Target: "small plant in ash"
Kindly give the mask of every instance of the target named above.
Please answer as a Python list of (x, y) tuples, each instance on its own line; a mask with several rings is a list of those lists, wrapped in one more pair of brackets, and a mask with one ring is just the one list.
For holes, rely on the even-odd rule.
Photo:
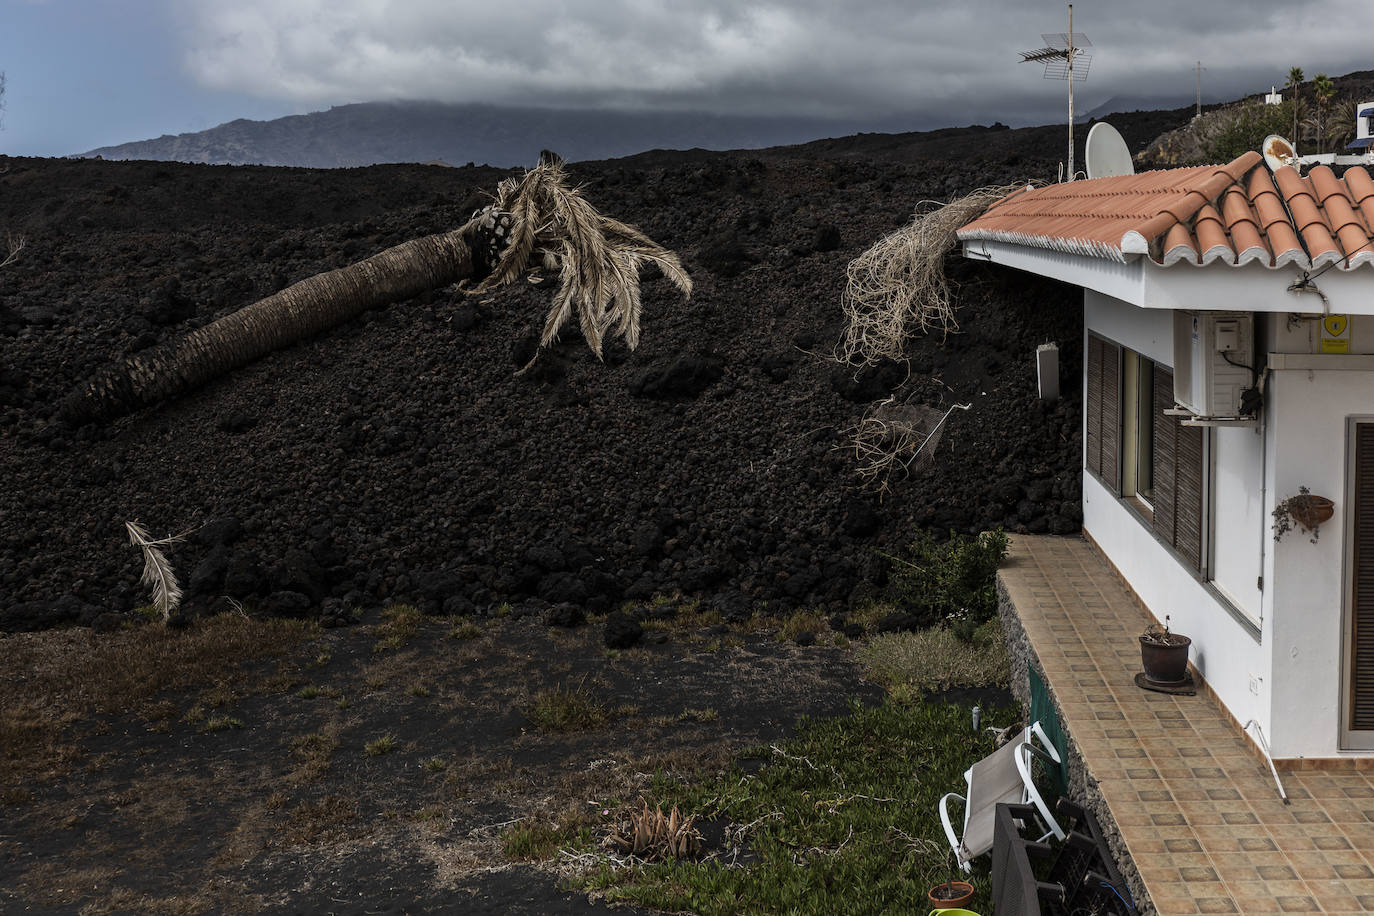
[(666, 816), (658, 805), (651, 809), (642, 797), (639, 810), (630, 810), (627, 818), (613, 827), (603, 841), (603, 847), (646, 860), (660, 860), (695, 857), (700, 851), (703, 840), (701, 833), (695, 829), (696, 815), (684, 816), (675, 805)]

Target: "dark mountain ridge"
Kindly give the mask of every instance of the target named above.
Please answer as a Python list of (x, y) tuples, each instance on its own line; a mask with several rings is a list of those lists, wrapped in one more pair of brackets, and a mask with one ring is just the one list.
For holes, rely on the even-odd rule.
[(611, 159), (654, 148), (750, 149), (795, 143), (821, 136), (843, 136), (866, 130), (900, 127), (898, 119), (860, 121), (807, 118), (731, 116), (689, 112), (627, 112), (463, 105), (421, 101), (346, 104), (323, 111), (265, 121), (239, 119), (207, 130), (99, 148), (81, 155), (92, 157), (227, 164), (283, 165), (318, 168), (353, 167), (396, 162), (478, 163), (507, 168), (532, 162), (541, 148), (554, 147), (570, 160)]

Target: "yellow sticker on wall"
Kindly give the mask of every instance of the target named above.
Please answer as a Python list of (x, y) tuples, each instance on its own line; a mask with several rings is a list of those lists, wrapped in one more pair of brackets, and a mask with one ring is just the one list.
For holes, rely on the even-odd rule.
[(1345, 354), (1350, 352), (1350, 323), (1348, 315), (1340, 314), (1327, 316), (1322, 319), (1320, 326), (1319, 352), (1325, 354)]

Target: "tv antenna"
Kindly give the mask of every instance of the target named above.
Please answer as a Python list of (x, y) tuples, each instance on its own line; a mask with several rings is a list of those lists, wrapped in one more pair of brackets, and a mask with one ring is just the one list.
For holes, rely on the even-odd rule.
[(1076, 69), (1080, 80), (1086, 80), (1092, 56), (1086, 49), (1093, 45), (1084, 34), (1073, 32), (1073, 5), (1068, 4), (1069, 28), (1068, 33), (1042, 33), (1043, 48), (1019, 52), (1023, 62), (1044, 62), (1044, 79), (1068, 79), (1068, 181), (1074, 181), (1074, 112), (1073, 87)]

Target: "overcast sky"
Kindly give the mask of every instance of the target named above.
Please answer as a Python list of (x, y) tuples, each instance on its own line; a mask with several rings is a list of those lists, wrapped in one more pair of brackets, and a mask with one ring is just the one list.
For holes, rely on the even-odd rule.
[[(266, 119), (360, 101), (414, 99), (568, 107), (651, 108), (726, 113), (871, 117), (899, 115), (910, 129), (1000, 121), (1014, 125), (1049, 123), (1063, 118), (1065, 83), (1043, 79), (1039, 65), (1019, 63), (1017, 51), (1041, 46), (1041, 33), (1067, 31), (1067, 5), (1057, 2), (882, 0), (412, 0), (0, 0), (0, 69), (8, 76), (0, 151), (16, 155), (66, 155), (101, 146), (208, 128), (235, 118)], [(1368, 30), (1371, 0), (1245, 0), (1084, 0), (1075, 5), (1075, 29), (1090, 38), (1093, 56), (1086, 81), (1077, 87), (1078, 108), (1085, 112), (1114, 96), (1142, 95), (1192, 99), (1196, 60), (1203, 62), (1203, 98), (1226, 99), (1280, 85), (1292, 65), (1334, 76), (1374, 66)]]

